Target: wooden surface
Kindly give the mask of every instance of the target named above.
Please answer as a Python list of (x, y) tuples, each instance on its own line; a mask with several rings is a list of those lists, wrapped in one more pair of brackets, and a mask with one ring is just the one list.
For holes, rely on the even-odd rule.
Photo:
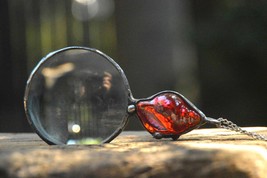
[[(172, 141), (168, 139), (157, 140), (152, 138), (147, 132), (124, 132), (109, 144), (90, 146), (50, 146), (45, 143), (35, 134), (12, 134), (4, 133), (0, 134), (0, 177), (104, 177), (182, 177), (186, 178), (190, 177), (221, 178), (234, 178), (238, 177), (247, 178), (267, 178), (267, 142), (254, 140), (247, 136), (222, 129), (199, 129), (182, 136), (178, 141)], [(267, 127), (246, 128), (246, 129), (262, 133), (267, 135)]]

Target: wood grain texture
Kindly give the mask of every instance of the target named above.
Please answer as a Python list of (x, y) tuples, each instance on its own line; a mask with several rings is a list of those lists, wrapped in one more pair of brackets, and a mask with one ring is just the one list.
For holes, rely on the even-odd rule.
[[(182, 136), (177, 142), (170, 139), (155, 140), (146, 132), (124, 132), (118, 137), (110, 143), (101, 145), (83, 146), (66, 146), (62, 145), (50, 146), (45, 143), (35, 134), (26, 134), (22, 133), (16, 134), (0, 133), (0, 177), (101, 177), (200, 177), (211, 178), (215, 177), (220, 178), (238, 177), (247, 178), (266, 178), (267, 168), (267, 142), (254, 140), (244, 135), (222, 129), (199, 129)], [(252, 128), (244, 128), (252, 131), (267, 134), (267, 127), (254, 127)]]

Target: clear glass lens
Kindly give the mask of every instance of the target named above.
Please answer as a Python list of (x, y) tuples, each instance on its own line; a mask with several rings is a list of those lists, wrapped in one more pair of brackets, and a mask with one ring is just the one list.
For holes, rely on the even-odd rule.
[(120, 131), (125, 126), (127, 118), (128, 94), (128, 83), (122, 71), (112, 59), (105, 55), (97, 51), (86, 48), (73, 48), (64, 49), (51, 54), (41, 61), (32, 74), (29, 79), (25, 94), (26, 112), (28, 119), (41, 137), (48, 142), (54, 144), (96, 144), (108, 141)]

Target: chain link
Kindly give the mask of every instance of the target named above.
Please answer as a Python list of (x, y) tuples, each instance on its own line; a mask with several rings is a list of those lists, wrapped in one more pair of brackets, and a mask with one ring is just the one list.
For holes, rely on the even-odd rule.
[(244, 134), (245, 134), (257, 140), (262, 140), (267, 141), (267, 137), (256, 133), (254, 132), (250, 132), (246, 130), (243, 129), (232, 122), (228, 120), (223, 118), (219, 118), (218, 120), (220, 123), (215, 125), (219, 128), (222, 128), (230, 130)]

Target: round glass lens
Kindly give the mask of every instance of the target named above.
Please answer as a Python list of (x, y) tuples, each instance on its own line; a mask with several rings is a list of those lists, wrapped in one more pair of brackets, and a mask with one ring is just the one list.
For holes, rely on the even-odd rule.
[(78, 47), (70, 47), (49, 54), (39, 63), (30, 76), (27, 85), (25, 95), (25, 108), (27, 117), (30, 123), (42, 139), (51, 144), (97, 144), (107, 142), (113, 139), (123, 128), (127, 121), (127, 113), (129, 86), (126, 78), (120, 67), (110, 58), (104, 54), (94, 49)]

